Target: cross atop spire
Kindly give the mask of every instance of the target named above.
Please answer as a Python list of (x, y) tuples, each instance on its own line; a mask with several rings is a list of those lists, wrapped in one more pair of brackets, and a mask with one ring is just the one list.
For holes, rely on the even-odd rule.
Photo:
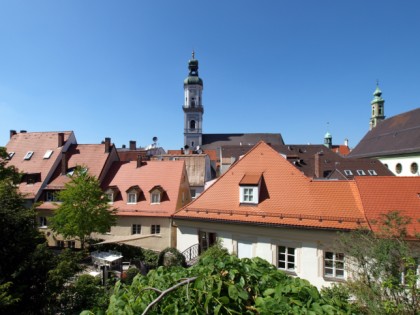
[(192, 54), (192, 59), (195, 59), (195, 51), (193, 49)]

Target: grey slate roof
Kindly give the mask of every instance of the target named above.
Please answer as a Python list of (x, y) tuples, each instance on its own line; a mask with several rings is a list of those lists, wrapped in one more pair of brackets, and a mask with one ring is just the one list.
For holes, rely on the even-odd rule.
[(355, 148), (351, 152), (348, 156), (357, 158), (362, 157), (377, 157), (420, 152), (420, 108), (394, 116), (384, 120), (374, 128), (368, 132)]
[(273, 145), (280, 145), (284, 144), (281, 134), (273, 133), (237, 133), (233, 134), (202, 134), (202, 149), (216, 149), (222, 146), (227, 145), (244, 145), (252, 147), (262, 140)]

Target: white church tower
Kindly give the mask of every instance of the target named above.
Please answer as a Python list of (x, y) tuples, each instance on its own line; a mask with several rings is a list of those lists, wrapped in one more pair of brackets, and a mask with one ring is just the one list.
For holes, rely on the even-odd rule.
[(184, 103), (183, 107), (184, 115), (184, 146), (187, 146), (192, 149), (202, 145), (202, 120), (204, 111), (202, 103), (203, 80), (198, 75), (198, 60), (195, 59), (195, 55), (193, 50), (191, 60), (189, 60), (188, 66), (189, 72), (188, 76), (184, 81)]

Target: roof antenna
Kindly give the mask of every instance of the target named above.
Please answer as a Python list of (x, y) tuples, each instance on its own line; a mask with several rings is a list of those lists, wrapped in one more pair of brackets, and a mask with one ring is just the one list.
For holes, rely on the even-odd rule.
[(194, 61), (195, 57), (195, 52), (193, 48), (192, 53), (192, 58)]

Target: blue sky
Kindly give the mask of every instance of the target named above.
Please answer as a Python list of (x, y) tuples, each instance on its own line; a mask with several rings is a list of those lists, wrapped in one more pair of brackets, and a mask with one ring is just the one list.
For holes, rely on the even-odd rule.
[(342, 143), (346, 137), (354, 147), (369, 129), (370, 105), (377, 78), (385, 100), (386, 117), (420, 107), (420, 0), (394, 1), (355, 0), (349, 1), (257, 0), (205, 1), (161, 0), (137, 1), (76, 0), (70, 1), (42, 0), (38, 1), (0, 0), (0, 145), (7, 145), (9, 130), (50, 131), (74, 130), (79, 143), (98, 143), (109, 136), (118, 147), (132, 140), (145, 147), (157, 135), (159, 144), (166, 149), (179, 149), (183, 144), (183, 80), (188, 75), (187, 64), (193, 48), (200, 63), (199, 73), (204, 81), (203, 101), (204, 109), (203, 133), (219, 133), (262, 132), (281, 133), (287, 144), (321, 143), (327, 130), (332, 134), (334, 143)]

